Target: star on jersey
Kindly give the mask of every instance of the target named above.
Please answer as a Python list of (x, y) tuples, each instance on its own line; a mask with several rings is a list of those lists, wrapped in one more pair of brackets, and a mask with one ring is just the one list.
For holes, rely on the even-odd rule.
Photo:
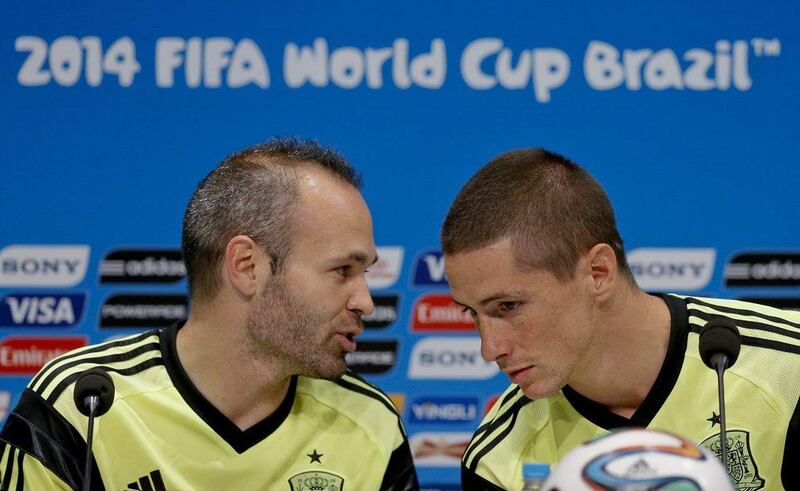
[(717, 413), (712, 411), (712, 416), (706, 420), (710, 422), (712, 426), (712, 428), (716, 425), (720, 424), (720, 416), (716, 414)]
[(305, 454), (311, 459), (309, 463), (315, 463), (313, 462), (321, 463), (321, 457), (325, 454), (318, 454), (316, 450), (315, 448), (311, 454)]

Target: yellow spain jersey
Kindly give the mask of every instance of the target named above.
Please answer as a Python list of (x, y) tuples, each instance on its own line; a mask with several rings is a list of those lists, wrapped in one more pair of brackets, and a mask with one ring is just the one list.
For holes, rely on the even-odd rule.
[(737, 301), (666, 295), (672, 320), (671, 333), (667, 355), (653, 388), (632, 417), (624, 418), (585, 398), (567, 386), (556, 396), (534, 401), (526, 397), (515, 384), (508, 388), (489, 412), (475, 433), (462, 461), (462, 487), (466, 490), (522, 490), (522, 465), (529, 462), (543, 462), (555, 466), (574, 446), (618, 428), (643, 427), (677, 433), (720, 456), (717, 374), (705, 365), (698, 354), (699, 331), (711, 317), (724, 317), (736, 322), (742, 337), (741, 353), (736, 364), (725, 372), (725, 394), (730, 473), (735, 488), (741, 491), (800, 489), (800, 414), (797, 403), (800, 396), (800, 313)]
[(77, 377), (87, 369), (99, 366), (106, 370), (115, 382), (116, 394), (110, 411), (96, 420), (93, 447), (92, 489), (113, 491), (254, 490), (409, 490), (419, 488), (404, 430), (396, 410), (383, 392), (350, 372), (336, 381), (293, 377), (286, 399), (271, 416), (242, 432), (199, 393), (176, 358), (175, 341), (178, 326), (75, 350), (52, 361), (32, 380), (1, 432), (0, 487), (4, 489), (80, 489), (84, 479), (87, 420), (74, 406), (73, 389)]

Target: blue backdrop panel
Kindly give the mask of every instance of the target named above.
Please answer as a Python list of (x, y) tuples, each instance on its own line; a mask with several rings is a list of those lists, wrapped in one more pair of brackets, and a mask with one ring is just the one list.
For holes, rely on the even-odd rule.
[(403, 412), (423, 482), (436, 488), (458, 483), (457, 456), (490, 401), (506, 385), (505, 377), (479, 358), (477, 337), (447, 298), (437, 232), (457, 189), (484, 163), (500, 152), (523, 146), (544, 146), (581, 162), (605, 185), (612, 199), (638, 281), (648, 290), (755, 299), (794, 308), (800, 303), (800, 246), (797, 232), (798, 194), (798, 8), (794, 2), (672, 2), (668, 5), (579, 2), (517, 2), (499, 5), (470, 2), (406, 2), (386, 6), (368, 2), (217, 3), (205, 1), (171, 4), (146, 1), (111, 6), (100, 2), (5, 5), (0, 20), (1, 169), (0, 191), (0, 409), (14, 405), (32, 372), (50, 357), (73, 347), (163, 324), (186, 315), (185, 282), (178, 249), (182, 211), (196, 183), (226, 154), (275, 135), (298, 135), (338, 147), (363, 172), (382, 257), (370, 281), (379, 307), (351, 364), (394, 396)]

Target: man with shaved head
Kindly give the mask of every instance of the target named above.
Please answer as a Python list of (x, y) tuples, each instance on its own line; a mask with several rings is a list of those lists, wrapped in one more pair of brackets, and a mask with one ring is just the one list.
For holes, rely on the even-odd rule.
[[(712, 318), (737, 325), (742, 337), (740, 360), (726, 373), (728, 469), (736, 489), (800, 489), (796, 462), (800, 456), (800, 344), (800, 314), (745, 302), (642, 292), (629, 269), (611, 205), (599, 183), (583, 168), (562, 156), (543, 149), (521, 149), (502, 154), (481, 168), (459, 192), (443, 224), (442, 239), (445, 267), (454, 300), (471, 313), (481, 339), (481, 354), (506, 373), (511, 383), (474, 434), (462, 460), (462, 488), (472, 490), (522, 489), (525, 463), (557, 464), (572, 448), (619, 428), (640, 427), (672, 431), (719, 455), (721, 446), (716, 376), (703, 362), (698, 351), (698, 334)], [(611, 471), (631, 477), (632, 488), (643, 489), (648, 470), (624, 463), (624, 455), (611, 455), (584, 473), (588, 487), (607, 489), (591, 479)]]

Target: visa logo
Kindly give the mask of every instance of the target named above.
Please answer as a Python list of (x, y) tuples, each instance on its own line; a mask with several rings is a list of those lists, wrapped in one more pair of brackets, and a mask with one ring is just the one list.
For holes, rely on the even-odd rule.
[(428, 398), (418, 398), (410, 405), (410, 421), (414, 423), (447, 423), (470, 422), (476, 419), (478, 412), (478, 398), (454, 397), (430, 397)]
[(447, 281), (445, 277), (445, 266), (443, 254), (438, 250), (430, 250), (423, 253), (417, 258), (413, 280), (413, 286), (447, 286)]
[(18, 294), (5, 295), (0, 303), (0, 326), (21, 327), (36, 327), (49, 326), (68, 327), (73, 326), (81, 320), (85, 303), (85, 294)]

